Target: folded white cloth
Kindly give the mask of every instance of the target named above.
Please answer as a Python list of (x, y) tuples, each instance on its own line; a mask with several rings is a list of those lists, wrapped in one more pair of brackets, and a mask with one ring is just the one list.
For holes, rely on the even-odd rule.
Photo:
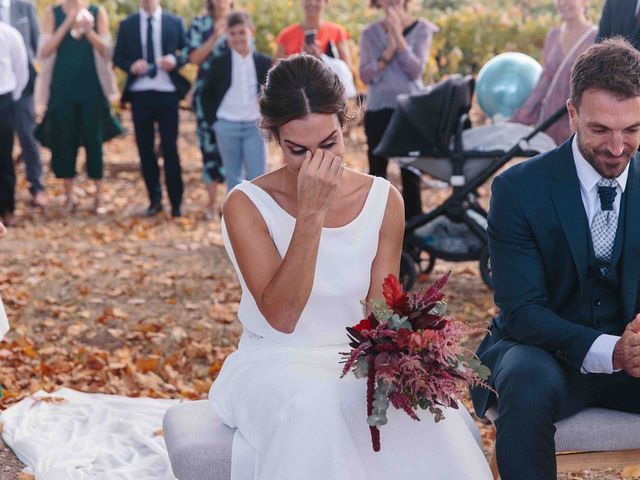
[(0, 299), (0, 340), (2, 340), (5, 334), (8, 332), (9, 328), (9, 324), (7, 316), (3, 305), (1, 297)]
[(330, 57), (323, 53), (320, 58), (328, 67), (336, 73), (343, 84), (345, 89), (345, 98), (347, 99), (355, 97), (357, 93), (353, 77), (353, 74), (346, 63), (340, 59)]
[(122, 397), (113, 395), (81, 393), (65, 387), (50, 394), (40, 391), (3, 411), (0, 418), (3, 424), (3, 439), (38, 480), (175, 480), (170, 464), (161, 430), (164, 413), (171, 406), (177, 404), (179, 400)]

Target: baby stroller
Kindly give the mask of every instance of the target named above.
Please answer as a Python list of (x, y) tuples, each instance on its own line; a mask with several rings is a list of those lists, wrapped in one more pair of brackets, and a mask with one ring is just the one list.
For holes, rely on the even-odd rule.
[(410, 166), (451, 186), (453, 192), (442, 204), (424, 214), (408, 219), (406, 224), (400, 271), (401, 281), (406, 289), (411, 289), (419, 272), (430, 273), (438, 258), (448, 261), (478, 261), (483, 281), (491, 288), (491, 278), (487, 232), (487, 212), (478, 202), (478, 188), (514, 157), (530, 157), (555, 148), (555, 141), (541, 132), (566, 113), (566, 108), (561, 109), (535, 128), (515, 123), (495, 124), (472, 128), (468, 114), (471, 107), (475, 83), (473, 77), (454, 75), (418, 93), (398, 96), (398, 105), (374, 154), (386, 157), (394, 157), (405, 166)]

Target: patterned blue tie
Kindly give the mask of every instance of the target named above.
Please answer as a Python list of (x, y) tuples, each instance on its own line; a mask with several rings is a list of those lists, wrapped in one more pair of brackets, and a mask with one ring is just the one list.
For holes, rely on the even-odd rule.
[(147, 21), (147, 29), (146, 52), (146, 60), (150, 67), (149, 71), (147, 74), (149, 77), (154, 78), (157, 72), (155, 64), (155, 54), (153, 40), (153, 17), (148, 16)]
[[(597, 183), (600, 202), (600, 207), (593, 219), (591, 226), (591, 234), (594, 251), (596, 258), (605, 264), (609, 264), (611, 260), (616, 233), (618, 218), (613, 206), (617, 191), (616, 187), (617, 183), (614, 179), (601, 178)], [(601, 273), (606, 276), (608, 272), (608, 267), (601, 267)]]

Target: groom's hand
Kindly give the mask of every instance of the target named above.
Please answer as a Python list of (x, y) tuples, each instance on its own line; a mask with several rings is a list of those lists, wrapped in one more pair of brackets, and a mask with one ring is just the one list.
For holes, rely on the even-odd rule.
[(631, 323), (628, 324), (622, 336), (615, 346), (613, 354), (613, 367), (617, 370), (621, 369), (633, 377), (640, 378), (640, 314), (638, 314)]

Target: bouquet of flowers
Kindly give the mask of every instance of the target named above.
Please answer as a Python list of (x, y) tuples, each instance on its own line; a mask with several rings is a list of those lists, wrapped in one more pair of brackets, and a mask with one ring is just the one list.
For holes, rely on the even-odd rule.
[(488, 387), (485, 382), (491, 373), (476, 357), (461, 346), (462, 339), (467, 333), (467, 327), (447, 314), (447, 307), (442, 289), (448, 280), (448, 273), (426, 289), (411, 295), (407, 294), (395, 276), (389, 275), (383, 283), (384, 300), (370, 301), (371, 315), (353, 327), (347, 328), (352, 350), (343, 354), (345, 362), (342, 377), (352, 370), (356, 377), (367, 377), (367, 422), (370, 427), (374, 452), (380, 450), (380, 435), (379, 428), (387, 423), (386, 413), (390, 404), (402, 410), (414, 420), (418, 420), (417, 409), (428, 409), (438, 422), (444, 418), (442, 407), (458, 408), (457, 398), (462, 394), (467, 385)]

